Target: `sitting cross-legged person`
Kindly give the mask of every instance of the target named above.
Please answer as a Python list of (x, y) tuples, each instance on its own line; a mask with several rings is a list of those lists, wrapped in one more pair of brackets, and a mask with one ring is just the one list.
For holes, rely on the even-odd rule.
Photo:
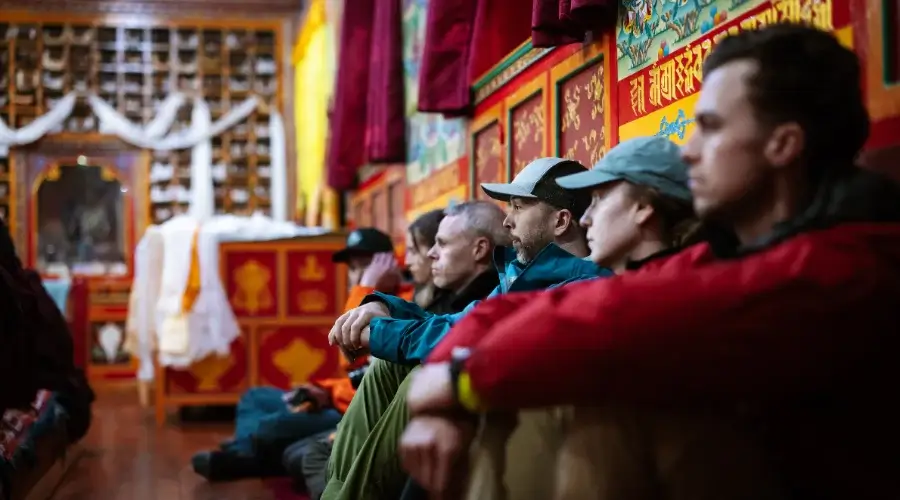
[[(436, 314), (458, 312), (470, 302), (470, 298), (447, 289), (438, 288), (435, 284), (432, 273), (432, 261), (428, 255), (435, 242), (439, 226), (444, 216), (444, 210), (440, 209), (425, 213), (414, 220), (407, 228), (405, 247), (406, 251), (405, 262), (415, 288), (411, 300), (427, 311)], [(327, 462), (330, 457), (335, 429), (331, 429), (298, 441), (286, 449), (284, 455), (284, 466), (297, 485), (302, 485), (313, 500), (318, 500), (325, 486), (327, 467)], [(485, 287), (496, 285), (496, 279), (487, 274), (484, 279), (488, 282)], [(479, 294), (477, 286), (466, 288), (466, 293)], [(356, 297), (354, 305), (358, 305), (363, 297)]]
[[(892, 397), (897, 378), (900, 343), (900, 189), (888, 179), (854, 166), (869, 130), (858, 57), (831, 34), (798, 24), (778, 24), (725, 37), (703, 63), (704, 84), (696, 105), (696, 128), (682, 149), (697, 215), (707, 226), (706, 241), (611, 279), (569, 285), (553, 291), (500, 296), (483, 304), (456, 325), (411, 382), (407, 399), (414, 417), (403, 445), (406, 469), (438, 498), (455, 482), (470, 439), (458, 415), (571, 405), (575, 410), (556, 464), (555, 500), (884, 499), (900, 492), (900, 412)], [(492, 499), (491, 491), (478, 493), (477, 498)]]
[[(192, 460), (194, 471), (212, 481), (218, 481), (283, 474), (282, 455), (286, 447), (303, 438), (334, 429), (355, 393), (353, 377), (358, 379), (368, 362), (363, 356), (350, 363), (342, 357), (342, 369), (350, 376), (317, 380), (289, 391), (268, 387), (252, 388), (243, 395), (237, 406), (235, 435), (218, 450), (198, 453)], [(355, 307), (366, 296), (377, 290), (389, 293), (399, 293), (400, 273), (393, 254), (393, 243), (387, 234), (372, 228), (354, 230), (348, 237), (347, 246), (332, 256), (334, 261), (348, 264), (348, 282), (353, 285), (346, 303), (346, 308)]]
[[(408, 419), (405, 397), (408, 375), (456, 322), (476, 306), (475, 301), (459, 314), (433, 315), (395, 298), (376, 294), (366, 299), (367, 303), (341, 317), (332, 330), (331, 337), (344, 348), (369, 350), (378, 360), (362, 382), (359, 395), (348, 410), (348, 416), (339, 428), (329, 469), (329, 479), (323, 499), (395, 498), (401, 494), (407, 478), (400, 468), (397, 444)], [(608, 273), (584, 258), (588, 253), (584, 232), (577, 222), (591, 200), (589, 194), (564, 191), (554, 182), (557, 177), (585, 171), (585, 167), (574, 161), (557, 158), (542, 158), (531, 163), (509, 184), (485, 184), (481, 186), (490, 197), (509, 203), (510, 208), (502, 224), (502, 239), (512, 239), (512, 247), (497, 247), (493, 252), (493, 264), (500, 276), (500, 284), (490, 295), (541, 289), (573, 281), (593, 278)], [(435, 279), (443, 272), (450, 273), (441, 269), (441, 258), (451, 252), (443, 247), (462, 244), (480, 219), (465, 217), (464, 205), (450, 209), (450, 215), (442, 223), (442, 233), (446, 224), (447, 237), (438, 239), (436, 247)], [(471, 247), (466, 256), (484, 258), (478, 247)]]

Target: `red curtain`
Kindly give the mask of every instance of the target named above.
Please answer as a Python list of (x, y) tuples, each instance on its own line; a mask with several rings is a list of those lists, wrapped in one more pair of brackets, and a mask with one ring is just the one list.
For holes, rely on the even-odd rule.
[(333, 106), (330, 115), (330, 129), (327, 159), (327, 177), (329, 186), (340, 191), (354, 187), (358, 170), (364, 163), (391, 163), (405, 160), (405, 128), (402, 55), (402, 37), (401, 0), (346, 0), (340, 34), (338, 67)]
[(429, 0), (425, 40), (419, 78), (418, 110), (424, 112), (438, 112), (451, 116), (466, 115), (472, 112), (471, 82), (498, 62), (506, 55), (529, 38), (531, 14), (527, 8), (522, 8), (522, 0)]
[(584, 42), (587, 32), (597, 30), (610, 21), (614, 21), (617, 4), (616, 0), (533, 0), (532, 11), (532, 46), (537, 47), (550, 47), (574, 43)]

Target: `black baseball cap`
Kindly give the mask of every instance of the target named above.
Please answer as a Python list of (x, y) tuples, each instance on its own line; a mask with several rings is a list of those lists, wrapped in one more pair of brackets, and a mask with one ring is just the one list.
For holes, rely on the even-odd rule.
[(394, 253), (394, 246), (390, 236), (385, 233), (374, 228), (361, 228), (353, 231), (348, 235), (346, 247), (332, 255), (332, 262), (345, 263), (354, 255), (373, 255), (377, 253), (389, 252)]

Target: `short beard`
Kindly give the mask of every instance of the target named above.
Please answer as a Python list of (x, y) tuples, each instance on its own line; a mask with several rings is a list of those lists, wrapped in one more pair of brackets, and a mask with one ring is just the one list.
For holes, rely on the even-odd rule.
[(535, 258), (537, 254), (553, 241), (552, 235), (546, 234), (534, 234), (532, 241), (527, 244), (523, 241), (519, 239), (519, 244), (516, 249), (518, 261), (523, 264), (528, 264)]

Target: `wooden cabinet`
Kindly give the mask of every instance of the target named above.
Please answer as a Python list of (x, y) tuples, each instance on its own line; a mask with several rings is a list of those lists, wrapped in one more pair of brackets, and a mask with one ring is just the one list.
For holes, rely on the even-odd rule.
[(136, 364), (122, 348), (132, 272), (133, 250), (137, 237), (144, 229), (141, 215), (145, 210), (147, 154), (113, 139), (79, 139), (56, 137), (45, 139), (29, 147), (13, 150), (10, 160), (14, 174), (11, 192), (14, 218), (11, 225), (19, 253), (24, 263), (45, 275), (71, 274), (86, 284), (87, 309), (85, 330), (88, 374), (93, 378), (133, 376)]
[[(212, 139), (215, 206), (218, 213), (249, 214), (256, 211), (271, 212), (271, 148), (270, 113), (282, 106), (283, 87), (281, 22), (245, 21), (162, 21), (147, 17), (118, 22), (113, 19), (93, 19), (88, 17), (27, 14), (7, 16), (0, 24), (0, 117), (14, 129), (24, 127), (50, 110), (70, 92), (92, 93), (114, 108), (136, 127), (146, 127), (158, 114), (162, 102), (176, 90), (190, 97), (177, 113), (171, 134), (187, 130), (192, 120), (192, 97), (201, 97), (208, 104), (214, 123), (253, 95), (263, 103), (248, 117)], [(146, 202), (150, 205), (143, 220), (158, 224), (187, 209), (190, 198), (190, 150), (154, 152), (149, 168)], [(85, 100), (80, 98), (66, 122), (50, 134), (98, 135), (99, 121)], [(0, 217), (11, 210), (3, 195), (4, 171), (0, 165)]]
[(242, 335), (232, 343), (230, 356), (224, 357), (211, 356), (195, 363), (186, 370), (158, 369), (156, 380), (156, 406), (158, 423), (163, 423), (168, 407), (236, 403), (244, 391), (251, 387), (263, 385), (287, 388), (315, 379), (335, 376), (340, 372), (338, 351), (328, 345), (327, 335), (335, 320), (343, 311), (347, 293), (347, 277), (345, 265), (331, 262), (331, 254), (345, 246), (344, 235), (334, 235), (267, 242), (245, 242), (223, 243), (220, 247), (220, 264), (222, 284), (242, 330)]

